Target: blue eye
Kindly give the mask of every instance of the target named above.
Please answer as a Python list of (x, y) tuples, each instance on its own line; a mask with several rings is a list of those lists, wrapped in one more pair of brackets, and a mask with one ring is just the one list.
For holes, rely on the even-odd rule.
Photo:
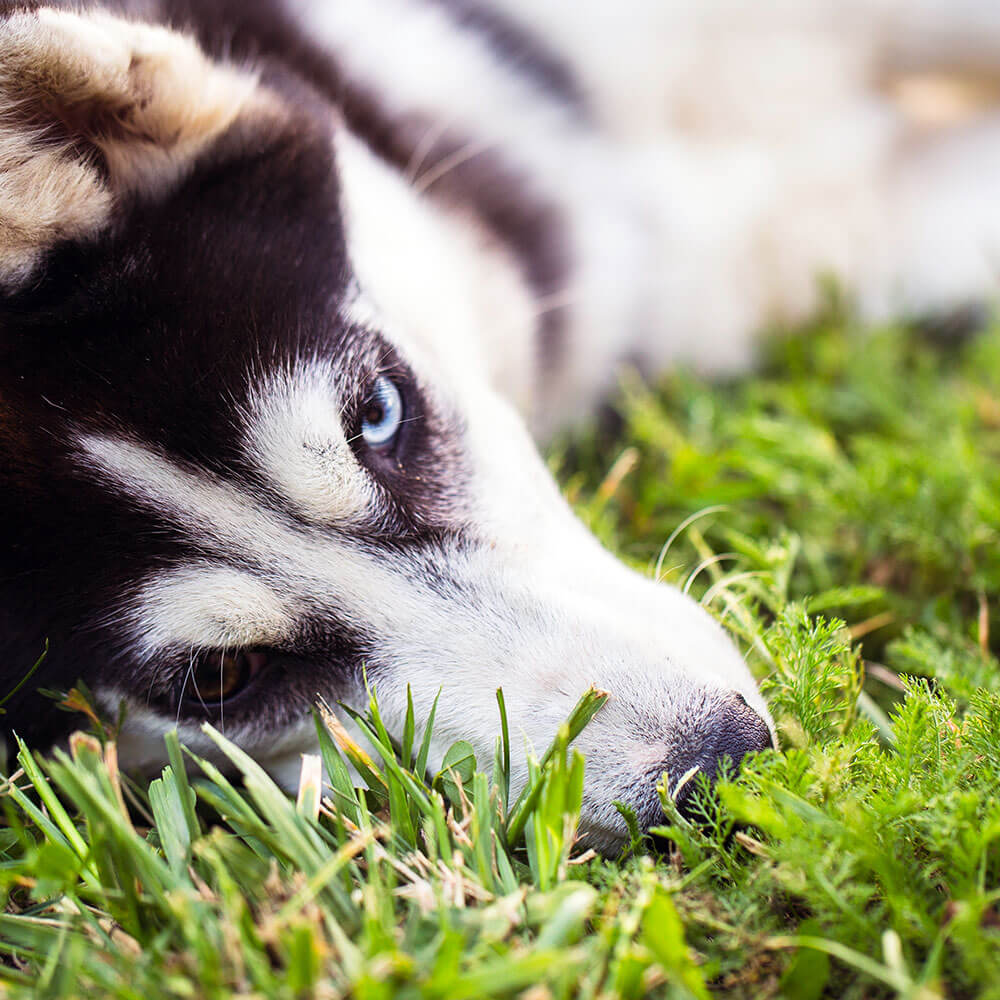
[(365, 403), (362, 416), (361, 433), (368, 446), (374, 448), (381, 448), (390, 444), (396, 436), (403, 419), (403, 403), (401, 395), (395, 383), (385, 376), (379, 376), (375, 381), (372, 392)]

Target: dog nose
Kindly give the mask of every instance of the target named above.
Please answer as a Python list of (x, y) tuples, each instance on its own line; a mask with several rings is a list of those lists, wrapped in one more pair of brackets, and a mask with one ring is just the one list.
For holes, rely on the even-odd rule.
[[(732, 691), (719, 701), (709, 714), (700, 741), (692, 740), (680, 761), (671, 762), (670, 774), (672, 781), (680, 781), (693, 767), (714, 782), (727, 761), (732, 773), (739, 768), (746, 755), (774, 747), (771, 732), (764, 720), (747, 702), (741, 694)], [(690, 818), (698, 783), (696, 773), (675, 793), (677, 806), (681, 814)]]

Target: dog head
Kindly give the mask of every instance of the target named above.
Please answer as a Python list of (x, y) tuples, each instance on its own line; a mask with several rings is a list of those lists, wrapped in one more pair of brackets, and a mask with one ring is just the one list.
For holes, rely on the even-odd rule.
[[(210, 720), (290, 784), (314, 739), (309, 710), (318, 697), (362, 706), (366, 673), (389, 728), (401, 733), (408, 689), (425, 714), (440, 689), (431, 763), (456, 739), (468, 738), (485, 761), (499, 730), (494, 691), (502, 686), (513, 727), (514, 785), (526, 780), (526, 751), (541, 751), (588, 685), (609, 691), (609, 701), (578, 741), (588, 760), (583, 827), (594, 844), (610, 849), (625, 832), (612, 800), (629, 801), (647, 826), (659, 817), (655, 783), (771, 744), (768, 713), (741, 658), (715, 622), (689, 598), (625, 569), (588, 534), (559, 495), (510, 399), (528, 392), (536, 308), (514, 260), (462, 213), (429, 203), (340, 123), (335, 110), (304, 85), (266, 66), (258, 73), (208, 60), (191, 41), (170, 32), (110, 18), (44, 11), (13, 15), (0, 25), (0, 153), (6, 163), (0, 186), (0, 460), (0, 633), (5, 687), (11, 689), (48, 639), (51, 651), (32, 687), (68, 685), (81, 675), (107, 706), (128, 705), (120, 753), (139, 768), (160, 763), (163, 732), (177, 724), (190, 745), (208, 752), (199, 724)], [(37, 741), (57, 736), (54, 715), (30, 694), (9, 715), (13, 728)]]

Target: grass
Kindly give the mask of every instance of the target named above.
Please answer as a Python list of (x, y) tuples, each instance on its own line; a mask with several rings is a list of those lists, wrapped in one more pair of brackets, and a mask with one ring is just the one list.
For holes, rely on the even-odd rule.
[[(475, 761), (467, 744), (456, 744), (441, 775), (425, 775), (426, 750), (410, 724), (397, 745), (384, 732), (374, 698), (366, 715), (372, 758), (316, 715), (329, 787), (321, 788), (319, 760), (306, 760), (298, 800), (285, 797), (256, 765), (216, 734), (214, 738), (242, 780), (232, 781), (170, 741), (170, 767), (148, 787), (120, 775), (113, 744), (86, 734), (44, 759), (22, 750), (14, 776), (0, 790), (7, 821), (0, 829), (0, 979), (10, 997), (200, 997), (709, 997), (1000, 997), (1000, 670), (992, 637), (1000, 628), (1000, 329), (943, 349), (900, 329), (852, 331), (850, 318), (833, 311), (812, 329), (776, 343), (755, 376), (719, 385), (678, 374), (655, 391), (627, 384), (620, 432), (574, 439), (552, 460), (583, 518), (626, 561), (698, 594), (741, 643), (769, 695), (784, 743), (702, 798), (700, 823), (686, 821), (665, 798), (661, 857), (637, 837), (621, 859), (580, 858), (572, 846), (584, 764), (570, 742), (601, 700), (587, 696), (536, 767), (528, 793), (511, 803), (503, 740), (493, 760)], [(345, 759), (365, 777), (362, 790), (351, 785)]]

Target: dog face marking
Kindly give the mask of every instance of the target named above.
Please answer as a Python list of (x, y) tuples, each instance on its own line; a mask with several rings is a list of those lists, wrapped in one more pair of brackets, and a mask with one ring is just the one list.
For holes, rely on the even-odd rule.
[[(526, 750), (540, 751), (589, 682), (611, 691), (612, 700), (581, 740), (595, 775), (588, 786), (588, 835), (608, 847), (620, 834), (620, 822), (609, 801), (640, 787), (640, 814), (655, 815), (654, 779), (666, 768), (676, 775), (690, 734), (706, 727), (732, 691), (738, 691), (763, 716), (766, 712), (745, 667), (720, 631), (688, 598), (631, 574), (594, 543), (564, 505), (505, 405), (498, 399), (478, 411), (460, 440), (474, 486), (465, 493), (466, 517), (443, 516), (436, 531), (377, 533), (369, 527), (310, 525), (274, 509), (252, 491), (214, 480), (205, 470), (187, 469), (137, 443), (91, 435), (78, 440), (82, 462), (123, 498), (170, 522), (202, 555), (199, 564), (152, 576), (117, 618), (134, 624), (126, 642), (141, 649), (154, 689), (140, 717), (146, 738), (130, 724), (132, 752), (155, 761), (153, 737), (175, 721), (205, 718), (204, 706), (184, 695), (190, 662), (207, 652), (232, 648), (248, 608), (260, 632), (245, 631), (252, 647), (267, 646), (274, 661), (244, 698), (225, 706), (226, 731), (271, 765), (273, 734), (283, 732), (281, 760), (313, 746), (311, 733), (297, 724), (315, 697), (360, 699), (362, 669), (376, 687), (387, 724), (402, 725), (408, 686), (418, 705), (427, 706), (442, 689), (432, 750), (435, 767), (454, 738), (471, 735), (481, 758), (490, 755), (495, 724), (494, 686), (503, 686), (515, 727), (514, 784), (526, 780)], [(184, 618), (178, 596), (204, 601), (206, 613)], [(516, 493), (531, 514), (527, 525), (511, 515), (509, 496)], [(279, 722), (268, 726), (263, 705), (277, 704)], [(509, 445), (498, 451), (494, 433), (503, 429)], [(489, 487), (506, 477), (508, 493)], [(240, 566), (238, 578), (218, 564)]]
[(262, 646), (279, 646), (293, 634), (294, 618), (286, 603), (264, 580), (252, 574), (225, 566), (208, 563), (201, 565), (193, 564), (158, 575), (138, 597), (134, 636), (140, 656), (147, 661), (177, 645), (195, 649), (226, 649)]
[(248, 422), (245, 449), (248, 459), (258, 465), (262, 473), (301, 516), (314, 523), (348, 522), (372, 511), (376, 500), (374, 492), (351, 448), (341, 422), (341, 404), (328, 366), (315, 365), (300, 373), (298, 378), (288, 378), (280, 374), (273, 376), (265, 388), (253, 391), (256, 412)]

